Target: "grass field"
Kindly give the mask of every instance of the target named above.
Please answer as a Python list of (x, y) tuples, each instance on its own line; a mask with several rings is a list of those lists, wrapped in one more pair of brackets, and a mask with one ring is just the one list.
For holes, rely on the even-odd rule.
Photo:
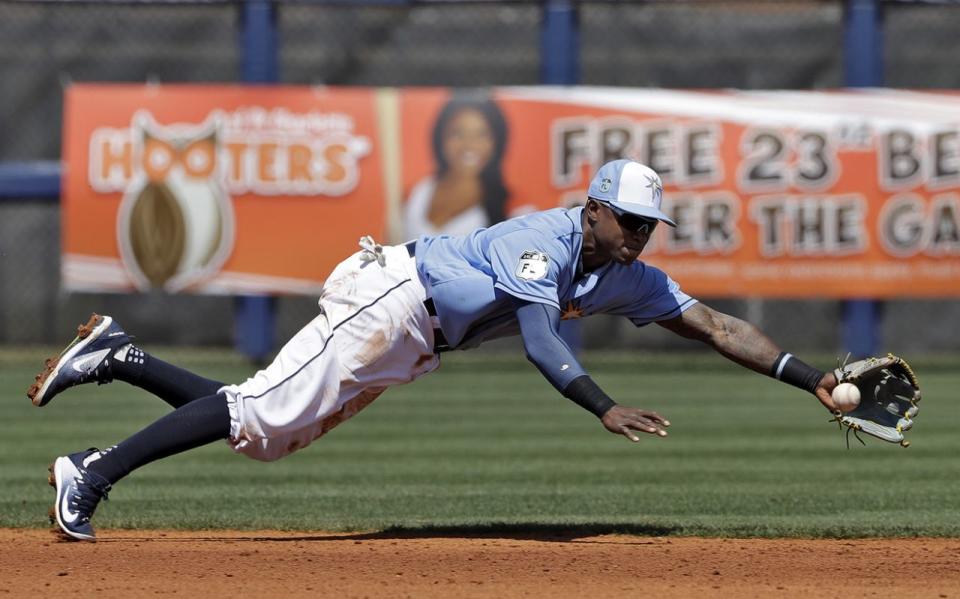
[[(622, 402), (657, 410), (673, 422), (667, 439), (645, 437), (637, 444), (607, 433), (591, 415), (557, 395), (526, 361), (512, 351), (508, 356), (447, 354), (441, 370), (413, 384), (392, 389), (363, 412), (310, 447), (277, 463), (263, 464), (236, 455), (219, 443), (145, 467), (117, 485), (96, 515), (97, 527), (212, 529), (358, 530), (430, 528), (437, 531), (569, 527), (587, 531), (666, 535), (794, 537), (960, 536), (960, 462), (957, 457), (960, 376), (948, 358), (916, 362), (925, 397), (909, 450), (868, 438), (866, 448), (852, 439), (849, 452), (842, 434), (812, 396), (733, 366), (715, 355), (678, 356), (589, 354), (583, 360), (604, 388)], [(46, 485), (46, 466), (56, 455), (119, 441), (169, 410), (161, 401), (122, 383), (74, 388), (41, 410), (31, 406), (24, 393), (43, 357), (42, 353), (0, 350), (4, 434), (0, 440), (0, 527), (44, 527), (53, 491)], [(252, 369), (230, 354), (161, 351), (156, 353), (219, 380), (242, 381)]]

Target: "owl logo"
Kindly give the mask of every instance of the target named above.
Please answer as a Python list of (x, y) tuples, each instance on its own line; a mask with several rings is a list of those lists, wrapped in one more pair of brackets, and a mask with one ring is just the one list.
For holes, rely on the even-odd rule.
[(134, 115), (132, 130), (135, 151), (136, 175), (124, 193), (119, 209), (117, 231), (122, 262), (139, 290), (159, 289), (172, 293), (196, 286), (216, 274), (232, 251), (234, 238), (234, 217), (232, 205), (218, 168), (218, 140), (221, 136), (219, 120), (215, 114), (199, 125), (159, 126), (146, 111)]

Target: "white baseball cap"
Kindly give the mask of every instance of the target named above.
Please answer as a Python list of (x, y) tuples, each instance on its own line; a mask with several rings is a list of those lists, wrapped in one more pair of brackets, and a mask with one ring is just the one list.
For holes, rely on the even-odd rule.
[(598, 171), (591, 182), (588, 191), (588, 197), (610, 205), (621, 211), (652, 219), (656, 219), (675, 227), (676, 223), (660, 210), (663, 193), (663, 187), (659, 175), (646, 165), (626, 159), (619, 159), (604, 164)]

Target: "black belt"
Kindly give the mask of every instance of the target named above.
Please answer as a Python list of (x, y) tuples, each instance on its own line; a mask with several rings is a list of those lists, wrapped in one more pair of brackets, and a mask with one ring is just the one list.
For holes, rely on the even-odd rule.
[[(434, 353), (440, 353), (451, 350), (451, 348), (446, 339), (445, 335), (438, 326), (433, 329), (435, 339), (434, 346)], [(428, 297), (423, 302), (423, 303), (430, 317), (437, 317), (437, 312), (435, 304), (432, 298)], [(416, 241), (411, 241), (404, 244), (411, 258), (415, 257)]]

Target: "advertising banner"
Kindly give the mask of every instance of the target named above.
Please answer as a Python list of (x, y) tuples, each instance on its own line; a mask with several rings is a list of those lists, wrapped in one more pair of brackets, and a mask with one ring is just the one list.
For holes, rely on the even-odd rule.
[(385, 242), (400, 242), (424, 234), (462, 234), (529, 211), (582, 204), (592, 173), (607, 160), (628, 156), (659, 171), (664, 181), (664, 208), (679, 226), (659, 226), (641, 259), (663, 268), (691, 294), (702, 296), (808, 297), (928, 297), (960, 295), (960, 94), (881, 90), (822, 92), (749, 92), (638, 90), (584, 87), (513, 87), (467, 90), (428, 88), (372, 89), (287, 87), (76, 85), (68, 90), (64, 148), (64, 284), (68, 289), (129, 291), (154, 289), (203, 293), (315, 293), (338, 260), (355, 251), (358, 237), (368, 234)]
[[(591, 175), (607, 160), (628, 156), (652, 167), (663, 177), (665, 210), (679, 226), (659, 226), (641, 259), (664, 269), (690, 293), (703, 296), (831, 297), (960, 296), (960, 94), (887, 90), (828, 92), (747, 92), (640, 90), (581, 87), (494, 88), (489, 96), (505, 122), (504, 148), (490, 153), (495, 159), (502, 154), (498, 169), (505, 191), (499, 214), (508, 217), (532, 210), (583, 203)], [(411, 188), (426, 165), (428, 115), (439, 115), (445, 108), (435, 92), (405, 91), (403, 108), (405, 151), (411, 162), (404, 185)], [(469, 102), (469, 91), (446, 97), (449, 104)], [(436, 163), (442, 147), (435, 130), (431, 141)], [(463, 146), (469, 134), (462, 132), (445, 147)], [(407, 201), (405, 212), (422, 201), (414, 192)], [(479, 104), (474, 116), (491, 110)], [(444, 212), (433, 207), (432, 214), (442, 220)], [(479, 216), (465, 225), (484, 224)]]
[(333, 267), (367, 234), (384, 235), (386, 215), (379, 158), (375, 90), (175, 85), (75, 85), (68, 89), (65, 109), (63, 207), (63, 280), (66, 288), (75, 290), (222, 293), (316, 293)]

